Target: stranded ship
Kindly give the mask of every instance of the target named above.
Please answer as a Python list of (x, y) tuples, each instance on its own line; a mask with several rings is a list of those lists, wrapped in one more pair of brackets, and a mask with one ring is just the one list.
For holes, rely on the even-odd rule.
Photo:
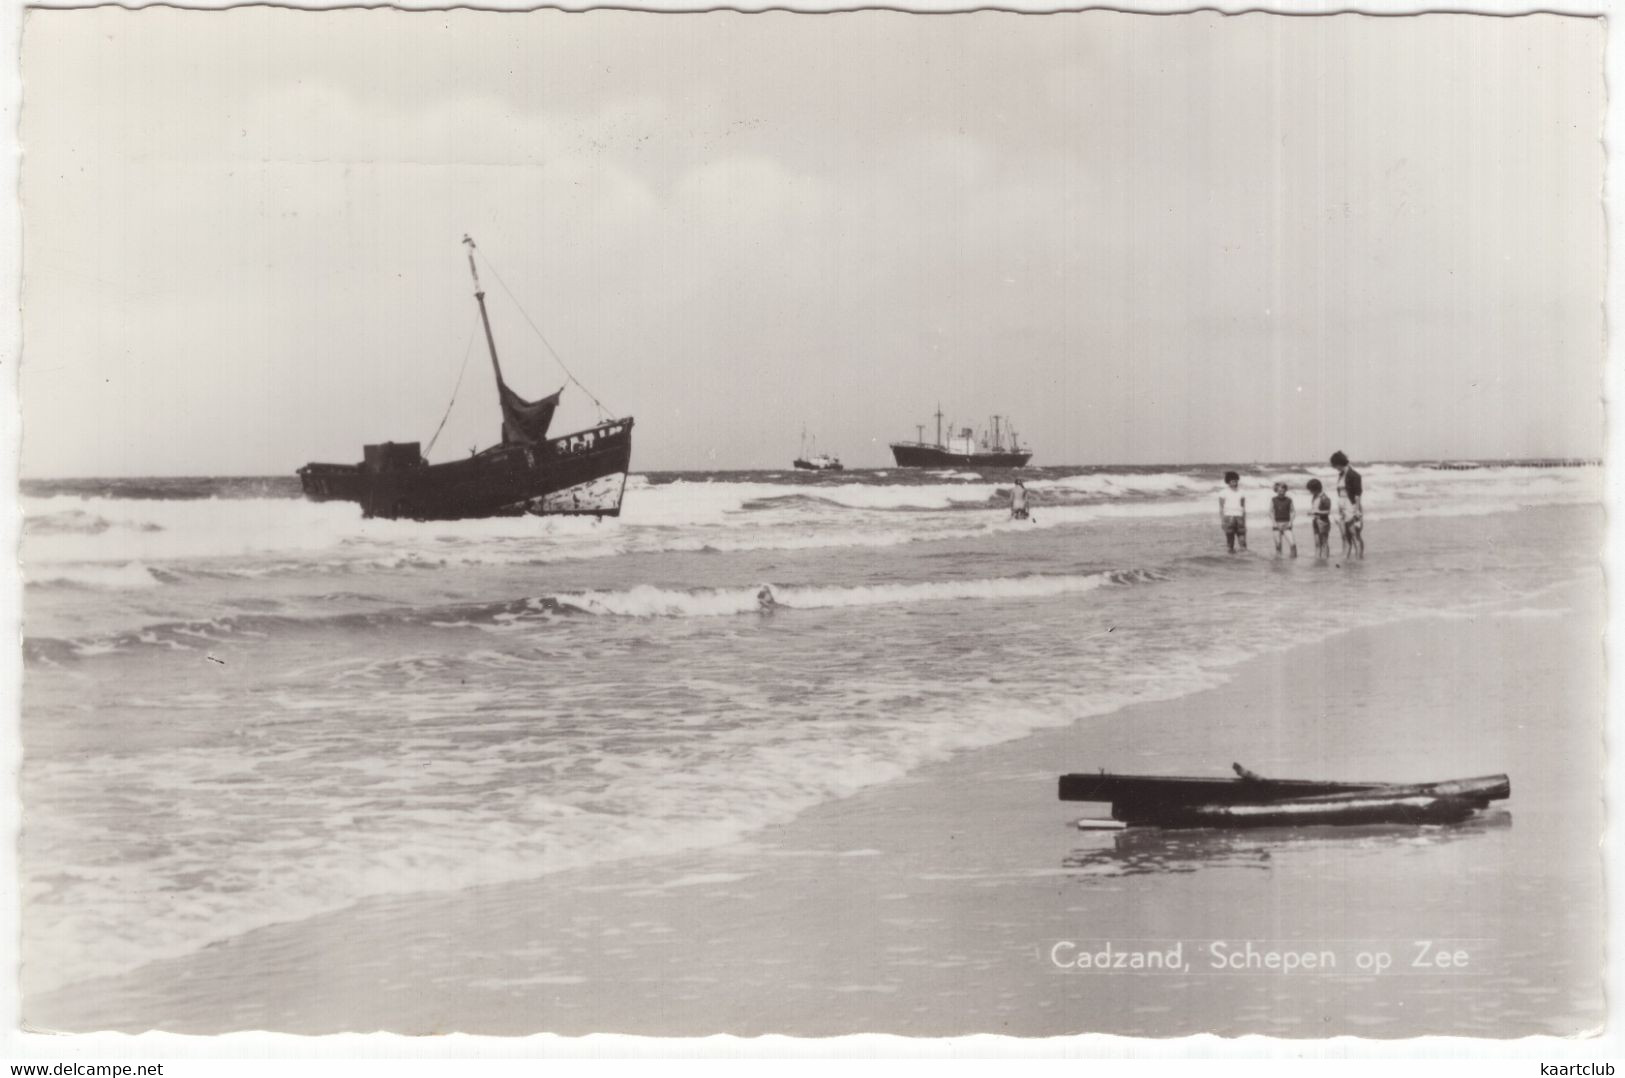
[(425, 520), (447, 520), (530, 514), (618, 516), (630, 461), (632, 417), (608, 419), (591, 428), (558, 437), (547, 433), (564, 388), (533, 402), (518, 395), (504, 381), (474, 257), (474, 242), (464, 236), (474, 288), (497, 387), (502, 420), (500, 443), (459, 460), (430, 465), (416, 442), (365, 445), (359, 464), (311, 463), (298, 470), (304, 495), (315, 501), (342, 500), (358, 502), (365, 516)]

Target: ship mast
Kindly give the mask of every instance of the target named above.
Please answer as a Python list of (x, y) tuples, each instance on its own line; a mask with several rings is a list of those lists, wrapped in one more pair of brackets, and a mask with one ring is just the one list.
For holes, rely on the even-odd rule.
[(478, 304), (490, 356), (500, 395), (504, 385), (497, 353), (485, 303), (485, 294), (480, 284), (474, 258), (475, 243), (466, 233), (462, 241), (468, 248), (468, 259), (475, 288), (475, 297)]
[(940, 400), (935, 415), (937, 428), (936, 443), (938, 448), (943, 448), (942, 431), (942, 424), (943, 414), (940, 409)]

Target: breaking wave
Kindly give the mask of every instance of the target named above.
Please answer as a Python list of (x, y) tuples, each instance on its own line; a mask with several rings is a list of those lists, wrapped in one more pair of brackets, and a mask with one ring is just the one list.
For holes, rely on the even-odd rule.
[[(843, 587), (769, 586), (773, 609), (830, 609), (946, 601), (1045, 598), (1091, 591), (1102, 586), (1148, 582), (1162, 577), (1147, 569), (1068, 576), (1038, 576)], [(761, 587), (699, 590), (671, 590), (641, 585), (625, 591), (587, 592), (533, 600), (541, 609), (627, 617), (706, 617), (757, 613), (762, 610)]]
[(1086, 593), (1104, 586), (1128, 586), (1167, 579), (1161, 571), (1140, 568), (1075, 575), (1046, 575), (840, 587), (765, 584), (713, 589), (671, 589), (645, 585), (617, 591), (589, 591), (435, 608), (397, 608), (304, 618), (280, 614), (248, 614), (195, 621), (161, 623), (126, 632), (69, 640), (30, 636), (23, 646), (29, 660), (59, 663), (143, 648), (205, 650), (247, 645), (297, 632), (356, 633), (392, 631), (406, 626), (504, 631), (577, 616), (640, 618), (723, 617), (762, 613), (761, 589), (770, 589), (774, 611), (850, 608), (942, 602), (1045, 598)]

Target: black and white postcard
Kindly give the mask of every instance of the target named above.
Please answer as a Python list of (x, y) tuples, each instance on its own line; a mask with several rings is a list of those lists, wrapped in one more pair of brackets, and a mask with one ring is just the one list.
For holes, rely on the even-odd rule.
[(30, 8), (21, 19), (20, 1008), (30, 1031), (911, 1036), (1577, 1037), (1604, 1029), (1605, 230), (1605, 21), (1580, 15), (1023, 12), (294, 9)]

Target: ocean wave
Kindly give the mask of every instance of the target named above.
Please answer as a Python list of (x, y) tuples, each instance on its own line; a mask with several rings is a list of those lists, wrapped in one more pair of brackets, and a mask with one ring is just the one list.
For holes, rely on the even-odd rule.
[(1209, 477), (1198, 474), (1170, 472), (1135, 473), (1096, 472), (1052, 479), (1035, 479), (1025, 483), (1031, 491), (1044, 493), (1142, 497), (1207, 491), (1218, 486), (1218, 477)]
[[(1033, 521), (1013, 525), (1003, 512), (1009, 484), (974, 481), (909, 480), (802, 483), (769, 482), (762, 478), (694, 480), (679, 478), (656, 484), (635, 476), (620, 520), (525, 517), (427, 523), (364, 519), (352, 503), (312, 503), (296, 498), (218, 497), (144, 500), (61, 494), (25, 497), (22, 559), (30, 584), (139, 589), (191, 578), (252, 578), (377, 571), (422, 572), (461, 566), (543, 564), (656, 553), (872, 548), (986, 536), (1007, 528), (1063, 528), (1122, 518), (1163, 518), (1211, 512), (1217, 482), (1207, 469), (1108, 470), (1031, 477)], [(1526, 466), (1446, 472), (1418, 466), (1386, 465), (1367, 469), (1366, 508), (1371, 515), (1476, 516), (1537, 506), (1599, 503), (1603, 494), (1600, 468), (1548, 469)], [(1272, 466), (1249, 471), (1241, 487), (1262, 517), (1272, 477), (1288, 478), (1301, 515), (1308, 505), (1301, 487), (1309, 472)]]
[(244, 646), (282, 634), (310, 630), (361, 631), (398, 628), (405, 625), (430, 623), (433, 615), (401, 608), (376, 612), (354, 612), (310, 618), (279, 614), (247, 614), (190, 621), (164, 622), (125, 631), (65, 639), (32, 635), (24, 640), (25, 660), (61, 662), (124, 653), (148, 647), (174, 651), (207, 651), (235, 645)]
[(136, 562), (78, 565), (55, 565), (25, 570), (25, 583), (31, 587), (61, 587), (73, 589), (117, 590), (134, 590), (155, 588), (166, 581), (166, 574)]
[(24, 529), (37, 534), (98, 534), (113, 526), (107, 519), (81, 509), (70, 509), (65, 511), (38, 517), (24, 519)]
[(771, 593), (773, 610), (832, 609), (950, 601), (1046, 598), (1087, 592), (1106, 585), (1125, 586), (1165, 579), (1160, 573), (1147, 569), (1134, 569), (1066, 576), (1035, 576), (836, 587), (761, 585), (741, 588), (678, 590), (641, 586), (622, 591), (563, 594), (529, 601), (530, 609), (553, 614), (562, 612), (629, 617), (711, 617), (761, 613), (763, 604), (759, 595), (765, 586)]
[[(587, 591), (500, 601), (421, 608), (398, 607), (307, 617), (278, 613), (253, 613), (190, 621), (158, 623), (127, 631), (70, 639), (31, 636), (25, 640), (25, 658), (31, 661), (60, 663), (150, 648), (205, 651), (233, 646), (250, 646), (273, 637), (309, 632), (342, 633), (389, 632), (411, 625), (433, 628), (506, 631), (577, 616), (645, 618), (723, 617), (762, 613), (761, 584), (724, 588), (675, 589), (644, 585), (618, 591)], [(852, 608), (937, 602), (1030, 599), (1084, 593), (1103, 586), (1131, 586), (1167, 579), (1164, 573), (1146, 567), (1073, 575), (1051, 575), (838, 587), (769, 584), (775, 611)]]

